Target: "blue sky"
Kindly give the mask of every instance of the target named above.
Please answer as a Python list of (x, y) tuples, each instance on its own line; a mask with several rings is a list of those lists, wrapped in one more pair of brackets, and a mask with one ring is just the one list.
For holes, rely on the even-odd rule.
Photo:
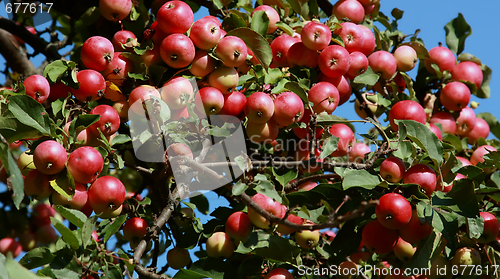
[[(476, 56), (493, 70), (492, 80), (490, 84), (491, 90), (491, 99), (479, 99), (473, 96), (472, 100), (480, 103), (479, 107), (475, 110), (476, 114), (483, 112), (490, 112), (499, 119), (500, 113), (497, 109), (500, 102), (498, 92), (500, 85), (496, 78), (500, 70), (500, 57), (498, 53), (498, 46), (499, 42), (495, 19), (500, 8), (500, 2), (496, 0), (485, 0), (472, 2), (464, 0), (429, 0), (411, 1), (381, 0), (381, 9), (386, 15), (390, 15), (392, 8), (396, 7), (405, 12), (403, 17), (399, 22), (399, 29), (406, 34), (412, 34), (417, 29), (421, 30), (419, 37), (423, 39), (428, 49), (437, 46), (439, 42), (445, 43), (445, 32), (443, 27), (461, 12), (473, 30), (472, 35), (467, 38), (464, 52), (470, 53)], [(347, 103), (337, 109), (333, 114), (350, 119), (360, 119), (354, 112), (352, 103)], [(224, 199), (219, 199), (215, 194), (211, 193), (206, 195), (211, 203), (211, 212), (218, 206), (228, 204)], [(371, 126), (356, 123), (357, 133), (365, 133)], [(195, 20), (207, 14), (206, 9), (202, 9), (195, 16)], [(165, 256), (161, 256), (158, 264), (161, 268), (165, 263)], [(201, 217), (204, 223), (208, 218), (197, 211), (197, 217)], [(41, 57), (37, 57), (33, 62), (37, 65), (41, 62)], [(3, 69), (4, 59), (0, 56), (0, 69)], [(5, 16), (5, 11), (0, 8), (0, 16)], [(47, 26), (38, 26), (37, 30), (42, 30)], [(0, 83), (4, 82), (4, 77), (0, 74)], [(415, 77), (415, 70), (409, 74)]]

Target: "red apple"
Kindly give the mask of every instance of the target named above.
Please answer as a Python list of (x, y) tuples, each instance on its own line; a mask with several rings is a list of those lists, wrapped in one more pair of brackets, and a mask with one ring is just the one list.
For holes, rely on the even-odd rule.
[(222, 93), (218, 89), (211, 87), (204, 87), (199, 89), (198, 93), (201, 98), (196, 98), (196, 107), (199, 112), (203, 111), (207, 115), (211, 115), (218, 114), (224, 105), (224, 97)]
[(330, 44), (332, 36), (332, 32), (331, 32), (329, 27), (324, 24), (317, 22), (311, 21), (306, 24), (302, 29), (301, 34), (301, 38), (304, 45), (308, 48), (312, 50), (321, 50), (325, 48)]
[(436, 135), (439, 140), (443, 140), (443, 136), (441, 130), (435, 125), (433, 123), (429, 123), (429, 127), (432, 132)]
[(369, 146), (365, 144), (360, 142), (361, 143), (355, 143), (351, 149), (349, 151), (348, 156), (348, 160), (351, 162), (359, 163), (363, 163), (366, 154), (370, 153), (371, 151)]
[(131, 10), (132, 6), (132, 0), (99, 0), (99, 9), (103, 17), (111, 21), (120, 21), (126, 18), (129, 14)]
[(379, 74), (384, 80), (389, 80), (393, 77), (396, 72), (397, 68), (397, 62), (393, 55), (389, 52), (382, 50), (375, 52), (368, 56), (369, 64), (372, 69), (374, 73)]
[[(429, 122), (434, 124), (438, 123), (441, 124), (441, 127), (444, 133), (455, 134), (457, 126), (456, 123), (455, 119), (450, 113), (446, 112), (440, 112), (433, 114), (434, 115), (430, 118)], [(464, 108), (462, 111), (466, 110)]]
[(396, 60), (397, 65), (397, 69), (404, 72), (411, 71), (415, 66), (418, 61), (416, 51), (411, 47), (406, 45), (402, 45), (396, 49), (393, 55)]
[(75, 190), (71, 199), (68, 199), (63, 196), (57, 192), (54, 191), (52, 194), (52, 203), (55, 205), (59, 205), (73, 209), (81, 210), (85, 205), (87, 203), (88, 197), (87, 188), (83, 185), (79, 183), (75, 183)]
[(202, 50), (207, 50), (212, 48), (217, 45), (221, 38), (220, 26), (214, 20), (203, 18), (198, 20), (192, 25), (189, 37), (192, 41), (194, 45), (198, 48)]
[(252, 11), (251, 16), (257, 11), (264, 11), (269, 19), (269, 23), (267, 33), (269, 34), (274, 33), (277, 29), (276, 23), (280, 21), (280, 17), (278, 13), (273, 7), (266, 5), (261, 5), (257, 7)]
[(375, 37), (372, 31), (367, 27), (363, 25), (358, 25), (362, 28), (364, 37), (364, 42), (360, 50), (359, 51), (363, 53), (365, 56), (369, 56), (374, 50), (376, 45), (376, 42)]
[(25, 93), (29, 96), (36, 100), (37, 102), (42, 103), (49, 97), (51, 88), (48, 81), (43, 76), (39, 75), (32, 75), (28, 77), (23, 81), (23, 84), (25, 88)]
[(313, 103), (312, 108), (315, 113), (320, 113), (324, 111), (328, 113), (328, 114), (332, 114), (338, 106), (340, 97), (339, 96), (338, 90), (335, 86), (328, 82), (319, 82), (310, 88), (308, 95), (308, 100)]
[[(144, 108), (143, 106), (145, 101), (146, 101), (152, 98), (161, 98), (160, 95), (159, 91), (154, 87), (149, 85), (142, 85), (135, 87), (130, 93), (128, 103), (129, 106), (132, 111), (139, 115), (143, 112)], [(137, 105), (136, 102), (140, 102)]]
[(470, 90), (464, 83), (460, 82), (450, 82), (443, 88), (440, 94), (440, 101), (445, 108), (452, 111), (459, 111), (463, 108), (467, 106), (470, 100), (471, 94)]
[(364, 19), (365, 11), (363, 5), (356, 0), (340, 0), (334, 5), (332, 9), (332, 13), (337, 19), (342, 20), (345, 18), (354, 23), (358, 24)]
[(486, 244), (491, 242), (495, 240), (499, 233), (500, 229), (499, 223), (496, 217), (492, 214), (488, 212), (480, 212), (480, 216), (483, 218), (484, 222), (484, 228), (483, 232), (480, 237), (477, 241), (480, 243), (484, 243)]
[(481, 69), (476, 63), (469, 61), (461, 62), (454, 66), (451, 72), (453, 80), (458, 81), (464, 81), (473, 83), (476, 87), (476, 89), (480, 89), (483, 79), (483, 74)]
[(296, 38), (290, 36), (286, 34), (283, 34), (274, 39), (270, 44), (273, 55), (273, 60), (272, 58), (273, 64), (277, 67), (289, 67), (288, 58), (288, 53), (291, 46), (300, 40)]
[(159, 26), (162, 30), (168, 34), (177, 33), (182, 34), (189, 30), (193, 22), (194, 15), (192, 10), (189, 5), (182, 1), (175, 0), (167, 2), (161, 6), (157, 13), (157, 21)]
[(304, 104), (299, 96), (292, 92), (281, 92), (274, 100), (274, 111), (273, 120), (281, 127), (285, 127), (299, 121), (303, 117), (304, 111)]
[(483, 138), (485, 139), (489, 136), (490, 130), (488, 123), (483, 119), (479, 118), (476, 118), (476, 122), (473, 129), (468, 133), (465, 135), (468, 139), (468, 143), (470, 144), (474, 144), (479, 138)]
[(435, 75), (435, 70), (431, 66), (432, 64), (436, 64), (441, 72), (447, 71), (451, 72), (456, 63), (456, 59), (454, 53), (446, 47), (439, 46), (432, 48), (429, 52), (429, 58), (425, 59), (425, 66), (428, 72)]
[(218, 89), (224, 94), (231, 93), (235, 89), (238, 84), (239, 80), (239, 75), (236, 69), (232, 67), (227, 67), (221, 66), (211, 72), (208, 78), (209, 85)]
[(292, 45), (288, 50), (287, 59), (288, 57), (288, 65), (291, 67), (300, 66), (304, 66), (310, 68), (315, 68), (318, 64), (318, 59), (319, 55), (317, 51), (312, 50), (306, 47), (302, 41), (298, 41)]
[(133, 217), (126, 221), (124, 225), (123, 226), (123, 235), (126, 240), (130, 242), (131, 249), (135, 248), (144, 237), (147, 233), (148, 224), (145, 220), (139, 217)]
[(92, 209), (98, 214), (102, 213), (107, 214), (115, 211), (122, 206), (125, 199), (126, 191), (124, 186), (122, 182), (118, 179), (114, 177), (110, 176), (103, 176), (95, 180), (92, 184), (88, 190), (88, 196)]
[(420, 186), (429, 197), (435, 189), (437, 185), (437, 179), (435, 171), (429, 166), (425, 164), (418, 164), (409, 168), (406, 172), (404, 176), (403, 180), (405, 184), (416, 184)]
[(330, 155), (333, 157), (341, 157), (347, 155), (348, 151), (349, 151), (350, 145), (354, 144), (355, 140), (355, 138), (354, 134), (349, 126), (345, 125), (346, 124), (338, 123), (340, 124), (335, 124), (330, 127), (328, 131), (334, 136), (339, 137), (337, 149)]
[(246, 128), (246, 133), (249, 140), (255, 143), (263, 143), (261, 142), (269, 143), (276, 139), (278, 135), (279, 131), (279, 127), (277, 123), (271, 118), (268, 122), (264, 123), (256, 123), (249, 121)]
[(384, 226), (390, 229), (394, 229), (396, 230), (401, 228), (408, 224), (411, 218), (412, 214), (412, 209), (410, 204), (406, 198), (396, 193), (387, 193), (382, 196), (379, 200), (379, 204), (376, 206), (375, 210), (378, 221)]
[(5, 237), (0, 240), (0, 253), (5, 255), (9, 252), (11, 253), (13, 258), (15, 258), (20, 255), (23, 249), (21, 244), (13, 238), (9, 237)]
[(102, 156), (95, 148), (87, 146), (82, 147), (78, 148), (71, 153), (67, 163), (68, 169), (74, 178), (75, 182), (83, 184), (92, 183), (99, 175), (103, 169), (104, 163)]
[[(160, 46), (160, 54), (163, 61), (169, 66), (176, 69), (184, 68), (188, 66), (193, 62), (195, 55), (195, 48), (193, 42), (186, 35), (180, 34), (175, 33), (167, 36), (162, 42)], [(174, 2), (180, 2), (179, 0)]]
[(329, 77), (335, 78), (344, 75), (348, 70), (350, 66), (351, 62), (351, 58), (349, 52), (344, 48), (338, 45), (330, 45), (323, 50), (319, 56), (318, 61), (318, 65), (322, 73)]
[(389, 118), (391, 129), (397, 132), (399, 128), (395, 121), (396, 120), (413, 120), (423, 124), (427, 123), (426, 122), (426, 114), (424, 108), (418, 103), (414, 101), (410, 100), (403, 100), (396, 103), (392, 108), (389, 113)]
[(68, 158), (65, 148), (60, 144), (53, 140), (48, 140), (39, 144), (36, 148), (33, 154), (33, 161), (35, 166), (38, 171), (42, 173), (47, 175), (51, 175), (56, 174), (62, 171), (65, 167), (66, 162)]
[(264, 279), (292, 279), (294, 278), (292, 274), (287, 270), (283, 268), (274, 268), (271, 272), (267, 273)]
[(209, 257), (222, 258), (229, 258), (233, 253), (235, 248), (233, 243), (229, 235), (224, 232), (216, 232), (206, 240), (206, 251)]
[(239, 211), (231, 214), (226, 221), (225, 228), (225, 232), (232, 238), (238, 241), (246, 242), (253, 228), (252, 222), (246, 213)]
[(112, 42), (115, 51), (122, 51), (130, 49), (132, 48), (130, 48), (122, 46), (122, 44), (125, 45), (129, 39), (137, 39), (136, 35), (132, 32), (127, 30), (120, 30), (113, 35)]
[(488, 145), (484, 145), (479, 147), (472, 153), (470, 161), (473, 165), (484, 162), (484, 160), (483, 156), (488, 153), (494, 151), (498, 151), (492, 146)]
[(344, 22), (340, 24), (341, 28), (335, 30), (334, 33), (340, 36), (343, 40), (346, 50), (350, 53), (355, 52), (359, 52), (362, 48), (364, 41), (365, 37), (363, 29), (358, 25), (351, 22)]
[[(304, 128), (295, 127), (292, 129), (295, 135), (300, 138), (303, 139), (309, 139), (310, 137), (309, 128), (311, 117), (311, 111), (307, 109), (305, 109), (303, 118), (298, 122), (301, 123), (305, 123), (308, 127)], [(323, 129), (319, 126), (318, 125), (315, 129), (315, 135), (316, 139), (317, 139), (321, 138), (323, 133)]]
[(120, 117), (117, 111), (112, 107), (108, 105), (98, 105), (90, 111), (90, 114), (100, 115), (99, 120), (88, 127), (89, 131), (96, 135), (96, 136), (100, 135), (99, 130), (104, 136), (108, 137), (114, 134), (118, 129), (120, 125)]
[(204, 50), (197, 50), (194, 57), (189, 70), (194, 76), (203, 77), (209, 74), (215, 69), (216, 65), (216, 60), (209, 55), (208, 56), (208, 51)]
[(24, 178), (24, 191), (26, 195), (30, 197), (38, 200), (42, 200), (48, 198), (52, 192), (52, 188), (49, 181), (50, 177), (47, 175), (41, 173), (35, 169), (29, 172)]
[(164, 83), (161, 89), (161, 97), (164, 102), (168, 105), (170, 109), (174, 109), (175, 110), (184, 108), (188, 102), (192, 99), (194, 94), (193, 89), (191, 82), (187, 79), (183, 77), (175, 77)]
[[(285, 216), (286, 212), (285, 208), (279, 202), (275, 201), (271, 198), (260, 193), (256, 193), (252, 198), (253, 202), (254, 202), (268, 212), (276, 216), (277, 217), (282, 218)], [(267, 220), (257, 212), (250, 207), (248, 209), (248, 215), (252, 223), (257, 227), (265, 229), (269, 228), (270, 224), (268, 220)]]
[(222, 61), (225, 66), (230, 67), (237, 67), (245, 63), (247, 56), (248, 50), (247, 52), (247, 47), (244, 41), (238, 37), (234, 36), (226, 36), (219, 41), (215, 50), (215, 53), (220, 60)]
[(363, 53), (356, 51), (350, 53), (351, 63), (346, 75), (350, 77), (350, 78), (354, 78), (359, 75), (363, 73), (368, 69), (369, 63), (368, 59)]
[(275, 108), (273, 100), (268, 94), (261, 92), (253, 92), (247, 99), (247, 103), (244, 110), (247, 117), (249, 121), (256, 123), (265, 123), (269, 121), (273, 117)]
[(397, 183), (403, 179), (406, 170), (404, 162), (399, 158), (395, 157), (389, 157), (384, 160), (380, 166), (380, 175), (386, 180), (392, 183)]
[(399, 238), (394, 248), (394, 253), (399, 260), (404, 261), (408, 261), (411, 259), (415, 252), (417, 248), (412, 245), (411, 243), (407, 242), (401, 238)]
[(393, 249), (396, 244), (399, 237), (397, 230), (392, 230), (385, 227), (377, 220), (373, 220), (367, 224), (363, 227), (362, 236), (362, 240), (365, 246), (370, 250), (378, 254), (384, 254), (389, 253)]

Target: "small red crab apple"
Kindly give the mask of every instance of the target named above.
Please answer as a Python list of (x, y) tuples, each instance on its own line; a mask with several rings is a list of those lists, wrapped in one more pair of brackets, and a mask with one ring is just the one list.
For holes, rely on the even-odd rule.
[(349, 126), (345, 125), (346, 124), (338, 123), (340, 124), (335, 124), (331, 126), (328, 130), (332, 135), (338, 137), (339, 139), (337, 148), (331, 155), (331, 156), (336, 157), (341, 157), (347, 155), (348, 152), (351, 145), (355, 143), (355, 138), (354, 134)]
[(416, 210), (412, 210), (412, 216), (409, 223), (398, 231), (400, 237), (404, 240), (412, 244), (417, 244), (421, 240), (425, 238), (431, 234), (433, 229), (431, 225), (426, 221), (422, 224), (419, 218)]
[(215, 53), (220, 60), (222, 60), (223, 64), (228, 67), (237, 67), (245, 63), (247, 56), (248, 52), (247, 47), (244, 41), (238, 37), (234, 36), (226, 36), (219, 41), (215, 50)]
[(103, 176), (95, 180), (91, 185), (88, 190), (88, 196), (91, 206), (96, 213), (97, 214), (103, 213), (105, 214), (115, 212), (119, 207), (120, 209), (125, 199), (126, 191), (124, 186), (122, 182), (118, 179), (114, 177), (110, 176)]
[(437, 184), (437, 179), (435, 171), (429, 166), (424, 164), (418, 164), (409, 168), (406, 172), (404, 176), (403, 180), (405, 184), (416, 184), (420, 186), (425, 192), (429, 197), (436, 188)]
[(108, 39), (104, 37), (98, 36), (93, 36), (86, 40), (83, 44), (81, 50), (81, 59), (83, 63), (86, 67), (100, 72), (106, 69), (107, 65), (113, 60), (114, 48), (112, 42)]
[(382, 225), (390, 229), (399, 229), (403, 227), (408, 224), (411, 218), (412, 214), (412, 210), (411, 205), (406, 198), (399, 194), (395, 193), (387, 193), (382, 196), (379, 200), (379, 204), (375, 208), (377, 218)]
[(490, 152), (497, 151), (497, 149), (492, 146), (488, 145), (484, 145), (479, 147), (473, 152), (473, 153), (470, 160), (473, 165), (478, 165), (476, 164), (484, 162), (484, 160), (483, 156), (489, 153)]
[(229, 258), (233, 253), (235, 248), (233, 243), (229, 235), (224, 232), (216, 232), (206, 240), (206, 250), (209, 257), (222, 258)]
[[(442, 111), (435, 114), (430, 118), (429, 122), (434, 124), (439, 123), (441, 124), (441, 127), (444, 133), (455, 134), (457, 127), (455, 118), (448, 112), (446, 112)], [(464, 111), (465, 107), (464, 109), (461, 111)]]
[(332, 10), (332, 14), (334, 14), (336, 18), (342, 20), (347, 17), (351, 22), (358, 24), (363, 20), (365, 13), (364, 7), (361, 3), (356, 0), (340, 0), (333, 6)]
[(50, 87), (49, 83), (43, 76), (39, 75), (33, 75), (26, 78), (23, 82), (23, 84), (25, 88), (26, 95), (30, 96), (37, 101), (37, 102), (42, 103), (49, 97), (50, 93)]
[(325, 48), (330, 44), (332, 36), (332, 32), (331, 32), (329, 27), (324, 24), (317, 22), (311, 21), (305, 25), (302, 29), (301, 34), (301, 38), (304, 45), (308, 48), (312, 50), (321, 50)]
[(270, 44), (273, 55), (273, 60), (272, 58), (273, 63), (278, 67), (289, 67), (288, 58), (288, 52), (291, 46), (295, 43), (301, 41), (298, 39), (293, 37), (286, 34), (283, 34), (273, 40)]
[(335, 86), (330, 83), (326, 82), (319, 82), (310, 88), (308, 95), (308, 100), (313, 103), (313, 112), (320, 113), (324, 111), (328, 113), (328, 114), (332, 114), (335, 110), (339, 104), (340, 98), (338, 90)]
[(364, 226), (362, 233), (362, 240), (365, 246), (370, 250), (378, 254), (385, 254), (389, 252), (393, 249), (396, 244), (399, 237), (397, 230), (393, 230), (389, 229), (384, 226), (377, 220), (373, 220)]
[(306, 249), (310, 249), (314, 247), (318, 244), (320, 238), (320, 234), (319, 230), (309, 231), (311, 230), (301, 230), (303, 231), (296, 232), (295, 235), (295, 239), (298, 245), (303, 248)]
[(57, 174), (62, 171), (65, 167), (66, 162), (68, 157), (66, 151), (62, 145), (57, 142), (53, 140), (48, 140), (39, 144), (36, 148), (33, 154), (33, 161), (35, 166), (37, 170), (44, 174), (49, 175)]
[(13, 238), (9, 237), (7, 237), (0, 240), (0, 253), (5, 255), (9, 252), (13, 254), (12, 255), (14, 258), (18, 256), (22, 251), (22, 247), (20, 243)]
[(169, 1), (161, 6), (157, 13), (157, 20), (158, 24), (162, 30), (168, 34), (177, 33), (182, 34), (189, 30), (193, 22), (194, 15), (192, 10), (189, 5), (182, 1)]
[(468, 143), (470, 144), (474, 144), (479, 138), (483, 138), (486, 139), (490, 133), (490, 129), (488, 124), (484, 119), (480, 118), (476, 118), (476, 122), (474, 128), (471, 130), (465, 135), (468, 139)]
[(167, 254), (167, 262), (170, 267), (174, 269), (180, 269), (186, 266), (190, 263), (191, 260), (190, 255), (188, 250), (177, 247), (174, 247), (174, 248), (168, 251)]
[(100, 0), (99, 5), (99, 9), (104, 18), (111, 21), (119, 21), (125, 19), (129, 14), (131, 10), (132, 6), (132, 0)]
[(249, 121), (247, 124), (246, 131), (247, 136), (253, 143), (271, 142), (277, 138), (279, 131), (279, 127), (277, 123), (272, 119), (265, 123), (257, 123)]
[(383, 79), (387, 80), (391, 79), (396, 72), (397, 68), (397, 62), (393, 55), (389, 52), (382, 50), (375, 52), (368, 56), (369, 64), (373, 71), (375, 73), (379, 74)]
[(351, 22), (344, 22), (340, 24), (341, 28), (335, 30), (333, 34), (338, 34), (343, 40), (345, 45), (345, 49), (350, 53), (355, 52), (361, 50), (364, 43), (365, 36), (362, 28), (358, 25)]
[(185, 108), (187, 103), (192, 99), (194, 94), (193, 87), (190, 81), (183, 77), (176, 77), (163, 84), (163, 86), (160, 92), (162, 100), (167, 104), (169, 108), (174, 110), (181, 109)]
[(397, 68), (399, 71), (406, 72), (411, 71), (416, 65), (418, 61), (417, 54), (414, 48), (411, 47), (406, 45), (402, 45), (396, 49), (393, 55), (396, 60), (397, 64)]
[(152, 98), (160, 98), (160, 94), (158, 90), (154, 87), (149, 85), (140, 85), (132, 90), (130, 93), (128, 103), (129, 106), (132, 111), (138, 114), (142, 113), (143, 109), (143, 105), (134, 105), (138, 100), (142, 103)]
[(146, 235), (148, 226), (147, 222), (143, 219), (139, 217), (134, 217), (125, 222), (125, 223), (123, 227), (123, 235), (126, 240), (130, 242), (130, 245), (132, 249), (136, 247), (143, 238)]
[(274, 100), (274, 111), (273, 120), (281, 127), (285, 127), (299, 121), (303, 117), (304, 113), (304, 105), (300, 97), (296, 94), (292, 92), (281, 92)]
[(108, 137), (114, 134), (118, 129), (120, 125), (120, 117), (117, 111), (112, 107), (108, 105), (99, 105), (90, 111), (90, 114), (100, 115), (99, 120), (88, 127), (89, 131), (96, 135), (100, 135), (98, 128), (102, 132), (104, 136)]
[[(285, 216), (286, 212), (283, 207), (283, 205), (269, 197), (259, 193), (256, 193), (252, 198), (252, 200), (265, 210), (270, 213), (277, 217), (282, 218)], [(252, 223), (257, 227), (265, 229), (269, 228), (270, 224), (269, 221), (262, 216), (257, 212), (250, 207), (248, 210), (248, 215)]]
[(454, 67), (456, 63), (456, 59), (454, 53), (446, 47), (439, 46), (432, 48), (429, 52), (429, 57), (424, 61), (425, 67), (430, 74), (435, 74), (435, 70), (432, 68), (432, 64), (436, 64), (441, 72), (447, 71), (451, 71)]
[(104, 162), (101, 154), (95, 148), (87, 146), (83, 146), (78, 148), (71, 153), (68, 160), (67, 165), (68, 169), (76, 182), (84, 184), (91, 183), (96, 180), (103, 168)]
[(232, 238), (238, 241), (246, 242), (253, 228), (253, 225), (250, 219), (246, 213), (239, 211), (231, 214), (226, 221), (225, 228), (226, 233)]
[(87, 188), (83, 185), (79, 183), (75, 183), (75, 190), (72, 198), (68, 199), (57, 192), (54, 191), (52, 194), (52, 203), (55, 205), (59, 205), (67, 207), (73, 209), (81, 210), (85, 205), (87, 203), (88, 197)]
[(468, 87), (464, 83), (455, 81), (447, 84), (442, 90), (440, 94), (440, 101), (445, 108), (452, 111), (459, 111), (468, 105), (471, 97), (471, 93)]
[(247, 99), (247, 103), (244, 110), (246, 115), (250, 121), (257, 123), (266, 123), (271, 119), (274, 114), (275, 106), (274, 108), (274, 103), (272, 99), (268, 94), (261, 92), (255, 92), (250, 95)]
[(276, 268), (271, 271), (272, 272), (267, 273), (264, 279), (292, 279), (294, 278), (292, 274), (287, 270), (283, 268)]
[(474, 111), (469, 107), (464, 107), (460, 112), (459, 116), (456, 120), (456, 134), (459, 135), (465, 136), (469, 134), (474, 128), (477, 122), (478, 122)]
[(91, 69), (85, 69), (77, 73), (77, 79), (81, 86), (78, 89), (70, 88), (71, 93), (80, 101), (84, 102), (89, 101), (95, 101), (99, 99), (103, 96), (106, 89), (106, 81), (102, 74), (95, 70)]
[(235, 89), (238, 84), (239, 80), (239, 76), (238, 72), (235, 68), (231, 67), (221, 66), (211, 72), (208, 78), (209, 85), (218, 89), (224, 94), (229, 94)]
[(489, 243), (495, 240), (495, 239), (498, 235), (500, 228), (499, 223), (495, 215), (492, 214), (488, 212), (480, 212), (480, 216), (484, 219), (484, 230), (481, 236), (477, 241), (480, 243)]
[(396, 120), (413, 120), (423, 124), (427, 123), (426, 122), (426, 114), (424, 108), (418, 103), (412, 100), (403, 100), (396, 103), (392, 108), (389, 113), (389, 119), (391, 127), (393, 131), (397, 132), (399, 128), (395, 121)]
[(473, 83), (476, 87), (476, 89), (480, 89), (483, 79), (483, 74), (481, 69), (476, 63), (469, 61), (465, 61), (459, 63), (453, 67), (451, 71), (452, 79), (456, 81), (464, 81)]
[(278, 13), (273, 7), (266, 5), (261, 5), (257, 7), (256, 7), (252, 13), (251, 15), (253, 16), (255, 12), (260, 11), (264, 11), (269, 19), (269, 23), (267, 33), (269, 34), (274, 33), (277, 29), (276, 23), (280, 21), (280, 17)]

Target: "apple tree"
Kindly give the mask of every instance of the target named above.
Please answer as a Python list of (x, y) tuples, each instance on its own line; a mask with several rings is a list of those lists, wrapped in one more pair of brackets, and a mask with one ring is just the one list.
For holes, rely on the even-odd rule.
[[(489, 99), (492, 70), (475, 56), (464, 52), (465, 40), (473, 31), (461, 13), (446, 25), (445, 44), (426, 45), (417, 32), (411, 33), (397, 29), (404, 11), (394, 8), (389, 16), (380, 11), (380, 0), (257, 0), (189, 0), (11, 1), (3, 3), (9, 18), (0, 17), (0, 53), (6, 62), (0, 97), (0, 197), (0, 278), (348, 278), (496, 278), (500, 261), (499, 224), (497, 217), (500, 188), (500, 125), (492, 113), (475, 113), (471, 95)], [(354, 108), (348, 116), (335, 112), (341, 106)], [(359, 122), (371, 127), (366, 133), (356, 133)], [(217, 194), (217, 201), (206, 199), (210, 192)], [(39, 28), (40, 20), (47, 25), (44, 31)]]

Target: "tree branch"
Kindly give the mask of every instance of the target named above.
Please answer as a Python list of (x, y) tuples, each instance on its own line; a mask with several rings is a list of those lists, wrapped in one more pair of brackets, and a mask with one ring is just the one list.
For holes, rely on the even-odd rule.
[(8, 32), (4, 30), (0, 29), (0, 52), (5, 59), (7, 64), (12, 70), (25, 76), (29, 76), (38, 73), (36, 68), (26, 55), (22, 50), (13, 36)]
[(14, 22), (4, 17), (0, 17), (0, 28), (5, 30), (15, 35), (30, 45), (34, 50), (36, 52), (44, 54), (49, 62), (55, 60), (59, 59), (62, 57), (58, 52), (58, 47), (54, 44), (50, 44), (43, 39), (29, 32), (24, 26), (18, 25)]

